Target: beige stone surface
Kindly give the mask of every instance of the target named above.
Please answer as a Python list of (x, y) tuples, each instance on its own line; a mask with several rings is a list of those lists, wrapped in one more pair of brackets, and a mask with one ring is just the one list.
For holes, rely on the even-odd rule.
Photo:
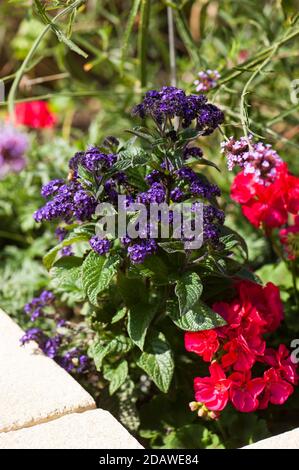
[(0, 433), (0, 449), (142, 449), (142, 447), (110, 413), (104, 410), (99, 409), (80, 413), (76, 413), (64, 416), (50, 422), (19, 430), (5, 433)]
[(299, 449), (299, 428), (294, 429), (294, 430), (277, 435), (257, 442), (248, 446), (243, 447), (243, 449)]
[(5, 432), (30, 426), (50, 420), (72, 412), (80, 412), (95, 408), (94, 400), (75, 380), (52, 360), (48, 358), (40, 351), (35, 343), (30, 343), (24, 347), (20, 347), (20, 339), (24, 332), (0, 309), (0, 432)]

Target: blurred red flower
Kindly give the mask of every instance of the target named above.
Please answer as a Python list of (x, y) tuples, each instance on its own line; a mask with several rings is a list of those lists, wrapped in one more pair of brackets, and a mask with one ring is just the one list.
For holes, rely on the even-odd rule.
[(48, 103), (44, 101), (30, 101), (32, 102), (17, 103), (15, 106), (15, 116), (16, 124), (38, 129), (49, 128), (53, 128), (57, 121), (55, 114), (51, 112)]

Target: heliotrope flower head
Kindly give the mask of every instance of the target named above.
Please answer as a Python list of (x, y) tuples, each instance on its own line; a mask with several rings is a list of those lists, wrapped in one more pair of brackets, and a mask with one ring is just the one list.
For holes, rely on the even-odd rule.
[(194, 85), (196, 85), (196, 91), (199, 92), (205, 92), (217, 86), (217, 83), (221, 76), (217, 70), (213, 70), (209, 69), (205, 71), (201, 71), (198, 73), (198, 77), (199, 78), (194, 81)]
[(158, 90), (151, 90), (146, 93), (142, 102), (133, 108), (133, 114), (137, 115), (141, 118), (148, 116), (152, 117), (159, 124), (170, 119), (179, 118), (183, 128), (189, 127), (193, 121), (197, 120), (197, 128), (202, 131), (206, 135), (218, 127), (223, 121), (223, 113), (215, 106), (207, 103), (207, 98), (203, 95), (186, 95), (184, 91), (175, 87), (165, 86)]
[(19, 172), (25, 167), (26, 163), (25, 153), (28, 148), (28, 140), (25, 134), (22, 133), (12, 126), (8, 124), (4, 125), (0, 125), (0, 177), (2, 177), (6, 174), (10, 172)]
[(89, 243), (91, 247), (93, 250), (94, 251), (100, 255), (104, 255), (104, 254), (108, 253), (111, 247), (111, 242), (107, 239), (99, 237), (101, 236), (95, 235), (89, 241)]
[(48, 306), (53, 304), (55, 300), (55, 296), (54, 295), (51, 291), (45, 290), (44, 289), (39, 296), (33, 298), (30, 302), (25, 305), (24, 310), (26, 314), (31, 316), (30, 317), (31, 321), (35, 321), (38, 318), (44, 315), (44, 308)]

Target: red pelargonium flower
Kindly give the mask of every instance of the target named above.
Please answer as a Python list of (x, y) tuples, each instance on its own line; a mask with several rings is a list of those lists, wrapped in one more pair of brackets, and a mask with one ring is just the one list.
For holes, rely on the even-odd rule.
[(266, 409), (269, 403), (280, 405), (284, 403), (289, 397), (293, 392), (293, 386), (282, 378), (280, 371), (272, 367), (264, 372), (264, 379), (265, 387), (260, 399), (259, 409)]
[(246, 318), (251, 322), (260, 326), (263, 333), (273, 332), (277, 329), (284, 317), (283, 310), (283, 305), (280, 298), (279, 288), (270, 282), (264, 286), (248, 281), (242, 281), (237, 284), (236, 287), (238, 291), (241, 304), (245, 307), (249, 313)]
[(223, 346), (223, 350), (227, 353), (223, 355), (221, 359), (222, 366), (226, 369), (232, 366), (236, 371), (247, 371), (251, 369), (256, 360), (256, 355), (250, 348), (245, 338), (240, 334), (239, 336), (229, 341)]
[(22, 125), (33, 128), (53, 128), (57, 121), (56, 116), (50, 110), (48, 103), (44, 101), (30, 101), (32, 102), (17, 103), (15, 106), (15, 114), (16, 124)]
[(277, 168), (277, 174), (274, 182), (267, 185), (260, 184), (254, 181), (253, 174), (246, 175), (241, 171), (234, 179), (231, 190), (231, 197), (242, 205), (242, 210), (244, 214), (254, 226), (259, 227), (262, 223), (269, 228), (279, 227), (287, 222), (288, 217), (288, 213), (296, 214), (299, 209), (299, 179), (288, 172), (287, 164), (285, 162)]
[(259, 406), (259, 402), (257, 398), (261, 393), (265, 386), (264, 380), (261, 378), (257, 378), (251, 379), (251, 375), (250, 372), (243, 373), (235, 372), (228, 377), (231, 381), (230, 392), (230, 398), (234, 406), (238, 411), (245, 412), (251, 412), (256, 410)]
[(278, 350), (275, 350), (271, 348), (266, 349), (265, 353), (261, 361), (273, 367), (279, 371), (282, 378), (292, 383), (293, 384), (297, 385), (299, 377), (297, 371), (297, 365), (291, 361), (291, 355), (289, 350), (284, 344), (280, 344)]
[(283, 246), (289, 260), (295, 260), (299, 255), (299, 216), (294, 217), (294, 225), (288, 227), (283, 229), (279, 231), (280, 241)]
[(187, 351), (193, 352), (197, 354), (202, 357), (204, 361), (210, 362), (212, 360), (213, 356), (217, 351), (219, 347), (219, 342), (217, 338), (217, 334), (215, 330), (206, 330), (208, 331), (194, 332), (185, 332), (185, 347)]
[(221, 366), (215, 362), (210, 365), (209, 369), (211, 376), (202, 378), (197, 376), (194, 380), (195, 398), (197, 402), (203, 403), (209, 410), (216, 411), (220, 411), (224, 409), (228, 401), (229, 397), (229, 389), (231, 382), (226, 376)]

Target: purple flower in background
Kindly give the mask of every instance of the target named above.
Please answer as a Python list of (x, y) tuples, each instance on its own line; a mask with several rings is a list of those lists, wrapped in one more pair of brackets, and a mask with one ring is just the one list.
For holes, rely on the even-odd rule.
[(22, 133), (10, 125), (0, 125), (0, 177), (2, 177), (9, 172), (19, 172), (24, 168), (26, 164), (25, 153), (28, 148), (28, 140), (25, 134)]
[(40, 296), (36, 297), (35, 297), (28, 303), (24, 306), (24, 312), (28, 315), (30, 315), (30, 321), (34, 321), (38, 318), (44, 315), (44, 307), (51, 305), (52, 305), (55, 300), (55, 297), (53, 293), (49, 291), (45, 290), (41, 292)]
[(111, 246), (111, 242), (107, 239), (100, 238), (98, 235), (94, 235), (89, 241), (89, 243), (91, 247), (93, 250), (94, 251), (100, 255), (104, 255), (105, 254), (110, 250)]
[(205, 71), (200, 71), (198, 74), (198, 79), (194, 81), (194, 85), (196, 85), (196, 91), (199, 92), (205, 92), (217, 86), (217, 82), (220, 78), (221, 77), (218, 71), (216, 70), (211, 70), (209, 69)]
[(61, 366), (62, 367), (68, 372), (85, 373), (88, 369), (89, 363), (90, 363), (89, 359), (87, 355), (82, 353), (78, 348), (75, 348), (65, 353), (58, 361)]

